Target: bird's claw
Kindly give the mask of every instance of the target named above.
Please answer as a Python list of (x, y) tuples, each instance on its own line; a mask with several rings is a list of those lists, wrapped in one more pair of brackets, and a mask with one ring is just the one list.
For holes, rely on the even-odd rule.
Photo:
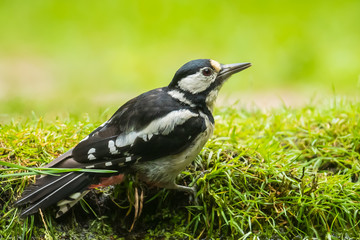
[(198, 199), (197, 196), (197, 185), (195, 184), (196, 185), (190, 188), (191, 189), (189, 197), (189, 201), (195, 204), (195, 205), (199, 205)]

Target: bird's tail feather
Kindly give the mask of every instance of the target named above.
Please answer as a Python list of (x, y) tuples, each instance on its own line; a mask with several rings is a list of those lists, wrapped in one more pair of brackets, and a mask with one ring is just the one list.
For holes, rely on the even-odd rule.
[(72, 194), (68, 197), (67, 198), (62, 200), (57, 203), (58, 208), (59, 208), (57, 212), (56, 217), (57, 218), (61, 216), (65, 213), (79, 201), (89, 192), (89, 190), (85, 190), (81, 192), (77, 192)]
[(21, 199), (15, 202), (15, 206), (19, 206), (29, 204), (26, 209), (22, 212), (20, 216), (23, 217), (37, 212), (40, 208), (43, 209), (60, 201), (61, 200), (65, 199), (69, 196), (75, 196), (71, 199), (75, 201), (74, 203), (66, 206), (72, 206), (84, 196), (88, 192), (85, 190), (91, 183), (94, 176), (88, 173), (71, 172), (69, 173), (65, 173), (60, 176), (52, 176), (48, 175), (43, 177), (38, 178), (37, 182), (25, 190), (23, 195)]

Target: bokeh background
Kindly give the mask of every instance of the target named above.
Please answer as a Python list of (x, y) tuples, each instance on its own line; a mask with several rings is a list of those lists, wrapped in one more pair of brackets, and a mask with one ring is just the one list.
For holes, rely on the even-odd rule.
[(223, 63), (252, 62), (253, 66), (230, 80), (221, 92), (221, 97), (244, 103), (253, 102), (260, 105), (276, 99), (292, 104), (305, 103), (333, 95), (345, 95), (356, 97), (360, 91), (360, 0), (335, 1), (263, 1), (216, 1), (212, 0), (186, 1), (119, 1), (111, 0), (93, 1), (39, 0), (35, 1), (1, 0), (0, 6), (0, 112), (2, 119), (16, 115), (28, 115), (33, 111), (40, 115), (65, 113), (74, 114), (87, 112), (97, 114), (107, 108), (114, 110), (128, 99), (150, 89), (167, 85), (178, 68), (187, 61), (198, 58), (211, 58)]

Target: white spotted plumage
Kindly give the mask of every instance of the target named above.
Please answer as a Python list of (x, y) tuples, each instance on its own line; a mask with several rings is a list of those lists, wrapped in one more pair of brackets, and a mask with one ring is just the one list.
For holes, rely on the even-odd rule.
[(91, 160), (95, 160), (96, 158), (93, 153), (97, 152), (96, 151), (96, 149), (94, 148), (90, 148), (88, 152), (88, 159)]
[(108, 145), (109, 150), (111, 154), (118, 154), (119, 152), (116, 147), (115, 144), (116, 143), (112, 140), (109, 140)]

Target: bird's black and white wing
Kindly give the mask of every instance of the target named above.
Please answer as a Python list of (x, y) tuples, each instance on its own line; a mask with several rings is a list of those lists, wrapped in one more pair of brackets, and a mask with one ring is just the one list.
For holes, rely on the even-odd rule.
[[(206, 126), (205, 119), (188, 106), (176, 101), (163, 89), (157, 89), (141, 95), (124, 104), (106, 123), (96, 129), (76, 146), (50, 163), (46, 167), (111, 169), (116, 170), (120, 173), (125, 172), (128, 166), (140, 161), (151, 161), (166, 156), (174, 155), (184, 151), (199, 134), (205, 130)], [(60, 207), (59, 216), (77, 202), (83, 195), (89, 185), (96, 183), (97, 175), (92, 173), (86, 173), (70, 172), (59, 177), (49, 176), (39, 178), (35, 184), (29, 187), (20, 200), (15, 203), (18, 205), (31, 204), (21, 215), (25, 216), (34, 213), (40, 208), (45, 208), (57, 202)], [(61, 205), (65, 201), (66, 205)]]
[(198, 113), (190, 108), (173, 99), (167, 92), (160, 89), (156, 89), (140, 96), (130, 101), (123, 106), (101, 127), (97, 129), (75, 147), (72, 152), (72, 158), (81, 164), (85, 164), (87, 168), (91, 167), (116, 169), (123, 164), (130, 164), (136, 161), (149, 161), (160, 158), (164, 156), (174, 155), (184, 150), (199, 134), (205, 130), (206, 126), (204, 118), (200, 117)]

